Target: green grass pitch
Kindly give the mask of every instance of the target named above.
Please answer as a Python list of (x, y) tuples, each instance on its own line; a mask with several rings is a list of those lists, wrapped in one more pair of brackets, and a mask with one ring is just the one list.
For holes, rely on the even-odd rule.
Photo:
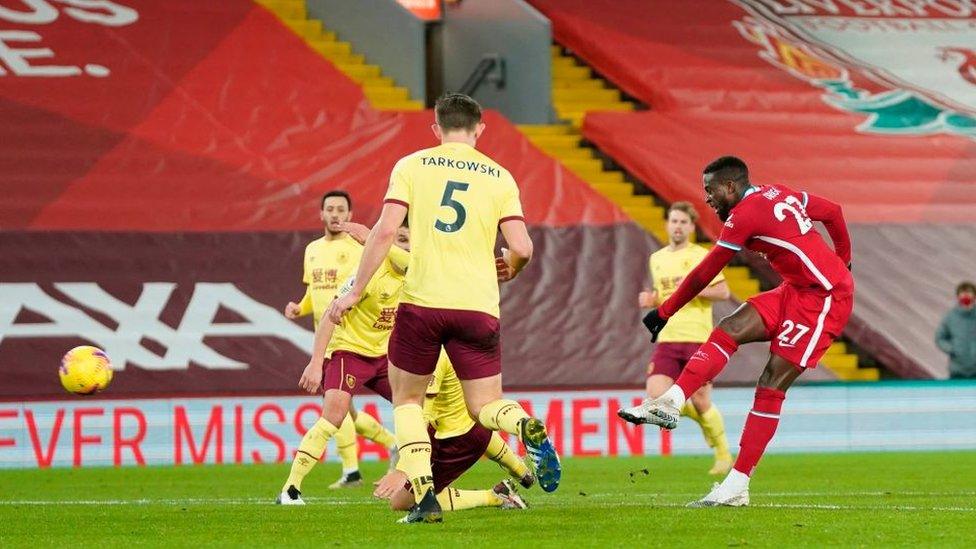
[[(339, 475), (336, 463), (321, 464), (306, 480), (304, 489), (309, 505), (302, 507), (279, 507), (271, 504), (287, 472), (287, 465), (72, 469), (0, 471), (0, 547), (156, 546), (353, 547), (451, 546), (488, 547), (603, 547), (856, 546), (973, 547), (976, 543), (976, 452), (797, 455), (766, 456), (752, 484), (752, 507), (743, 509), (685, 509), (682, 504), (704, 494), (713, 482), (705, 473), (710, 463), (707, 457), (565, 459), (563, 484), (555, 494), (545, 494), (536, 488), (523, 492), (532, 507), (526, 511), (480, 509), (446, 514), (442, 525), (396, 525), (397, 515), (372, 497), (370, 487), (332, 492), (326, 486)], [(502, 478), (501, 469), (484, 460), (455, 484), (460, 488), (488, 487)], [(367, 480), (377, 479), (385, 464), (364, 463)]]

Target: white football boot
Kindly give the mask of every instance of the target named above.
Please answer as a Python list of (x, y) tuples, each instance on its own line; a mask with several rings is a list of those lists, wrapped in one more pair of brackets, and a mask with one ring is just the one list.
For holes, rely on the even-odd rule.
[(617, 413), (619, 417), (631, 423), (638, 424), (650, 424), (655, 425), (667, 430), (673, 430), (677, 425), (680, 414), (679, 408), (674, 406), (671, 402), (661, 397), (653, 399), (649, 398), (644, 400), (640, 405), (627, 408), (621, 408)]
[(281, 493), (276, 499), (275, 503), (281, 505), (305, 505), (305, 503), (301, 497), (301, 492), (293, 486), (289, 486), (287, 490)]
[(494, 486), (492, 491), (495, 496), (502, 500), (501, 509), (526, 509), (528, 505), (518, 492), (514, 485), (510, 480), (506, 479)]
[(749, 496), (748, 483), (722, 482), (724, 483), (715, 483), (712, 490), (702, 499), (688, 503), (687, 507), (693, 508), (714, 507), (741, 507), (748, 506), (750, 502)]

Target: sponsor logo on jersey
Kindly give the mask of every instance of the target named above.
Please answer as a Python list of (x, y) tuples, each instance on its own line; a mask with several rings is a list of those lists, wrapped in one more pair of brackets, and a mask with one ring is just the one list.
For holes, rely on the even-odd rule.
[(734, 214), (730, 214), (727, 220), (725, 221), (724, 226), (730, 228), (730, 229), (734, 228), (733, 219)]

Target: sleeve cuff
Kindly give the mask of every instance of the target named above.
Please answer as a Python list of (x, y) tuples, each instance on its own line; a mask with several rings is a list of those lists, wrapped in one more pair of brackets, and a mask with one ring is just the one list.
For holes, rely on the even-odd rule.
[(507, 216), (507, 217), (500, 218), (498, 223), (500, 224), (508, 221), (512, 221), (516, 220), (524, 222), (525, 218), (522, 216)]
[(742, 250), (742, 246), (725, 241), (721, 240), (717, 240), (716, 244), (732, 250), (737, 252)]
[(385, 204), (397, 204), (407, 208), (409, 208), (409, 203), (401, 200), (391, 198), (387, 198), (382, 202)]

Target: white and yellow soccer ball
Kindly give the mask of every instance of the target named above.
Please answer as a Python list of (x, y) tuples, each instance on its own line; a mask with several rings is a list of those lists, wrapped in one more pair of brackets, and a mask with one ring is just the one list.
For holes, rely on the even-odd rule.
[(59, 375), (62, 385), (67, 391), (79, 395), (90, 395), (103, 390), (108, 387), (113, 377), (113, 372), (110, 361), (105, 352), (94, 346), (78, 346), (67, 352), (63, 357), (59, 371)]

